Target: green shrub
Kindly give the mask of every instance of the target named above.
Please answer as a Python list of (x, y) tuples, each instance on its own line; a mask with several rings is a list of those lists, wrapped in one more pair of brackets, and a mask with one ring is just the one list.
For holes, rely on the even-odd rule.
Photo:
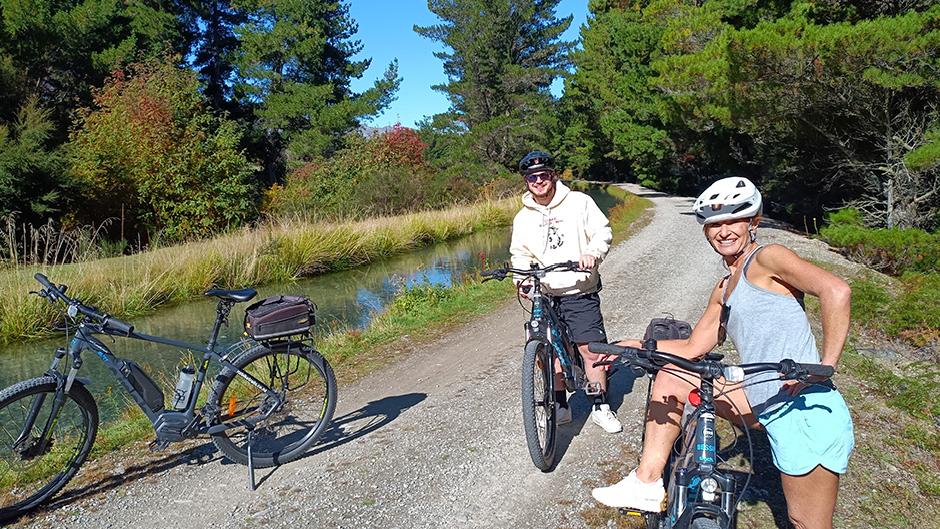
[(134, 231), (146, 237), (157, 232), (170, 241), (212, 235), (227, 227), (241, 225), (253, 211), (252, 190), (248, 182), (255, 169), (238, 147), (241, 136), (235, 123), (215, 117), (206, 108), (195, 73), (177, 67), (170, 62), (134, 65), (127, 70), (115, 73), (95, 96), (95, 108), (83, 110), (68, 146), (72, 173), (83, 192), (82, 220), (96, 224), (107, 218), (117, 218), (126, 223), (125, 238), (132, 238)]
[(863, 225), (860, 213), (853, 209), (845, 209), (827, 216), (828, 225), (820, 230), (820, 234), (826, 242), (833, 246), (842, 248), (849, 257), (877, 270), (896, 276), (908, 271), (928, 273), (940, 270), (940, 234), (927, 232), (916, 228), (869, 229)]
[(852, 291), (851, 306), (852, 319), (866, 326), (873, 327), (881, 327), (880, 323), (884, 318), (885, 308), (893, 302), (893, 298), (885, 288), (868, 279), (857, 278), (850, 281)]
[(904, 336), (917, 345), (924, 345), (933, 341), (940, 340), (940, 273), (923, 274), (915, 273), (907, 273), (902, 278), (903, 291), (889, 308), (887, 330), (889, 334)]
[(870, 387), (887, 398), (890, 406), (905, 411), (914, 417), (923, 418), (940, 417), (940, 400), (935, 398), (940, 389), (940, 369), (932, 362), (917, 362), (904, 367), (901, 374), (896, 374), (877, 361), (862, 355), (852, 348), (847, 347), (841, 363), (853, 373), (870, 383)]

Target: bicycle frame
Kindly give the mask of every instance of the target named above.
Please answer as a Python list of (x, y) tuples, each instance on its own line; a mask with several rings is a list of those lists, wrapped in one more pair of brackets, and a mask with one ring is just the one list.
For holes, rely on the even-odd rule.
[[(208, 342), (205, 346), (132, 331), (125, 337), (181, 348), (202, 354), (202, 360), (198, 368), (190, 398), (185, 409), (179, 410), (162, 408), (157, 410), (151, 409), (143, 394), (134, 387), (131, 376), (126, 373), (127, 365), (126, 360), (118, 357), (99, 339), (94, 335), (101, 331), (97, 326), (81, 321), (67, 349), (57, 349), (48, 373), (60, 381), (50, 421), (57, 415), (65, 394), (71, 387), (83, 362), (81, 355), (86, 350), (91, 350), (107, 367), (149, 419), (156, 434), (155, 444), (161, 446), (203, 433), (218, 433), (231, 427), (244, 426), (244, 422), (233, 424), (210, 424), (216, 414), (208, 413), (206, 417), (201, 417), (196, 411), (197, 398), (203, 387), (210, 360), (214, 359), (224, 368), (230, 369), (271, 398), (274, 405), (252, 422), (257, 423), (266, 418), (283, 404), (281, 396), (251, 375), (235, 367), (228, 359), (231, 354), (237, 351), (243, 342), (237, 342), (220, 353), (216, 350), (217, 340), (221, 327), (235, 302), (220, 300), (217, 307), (217, 316)], [(72, 358), (68, 375), (64, 380), (58, 366), (67, 353)], [(24, 428), (24, 435), (32, 430), (35, 417), (30, 417)], [(42, 405), (42, 399), (37, 399), (33, 408), (38, 412)], [(46, 439), (50, 423), (44, 427), (42, 438)]]
[[(734, 477), (717, 469), (717, 448), (719, 441), (715, 428), (716, 415), (713, 400), (713, 383), (702, 376), (698, 392), (701, 401), (692, 411), (684, 416), (680, 430), (685, 434), (679, 453), (675, 456), (669, 478), (669, 507), (666, 513), (668, 527), (688, 527), (694, 518), (705, 515), (716, 520), (720, 527), (730, 527), (736, 507), (734, 503), (735, 487)], [(721, 492), (717, 494), (703, 490), (702, 482), (707, 479), (715, 479)], [(720, 495), (720, 503), (714, 502)]]
[(552, 307), (549, 296), (541, 293), (539, 277), (534, 277), (533, 294), (532, 298), (533, 304), (530, 320), (525, 324), (526, 344), (532, 340), (539, 340), (552, 348), (561, 365), (563, 378), (567, 390), (573, 392), (577, 390), (584, 378), (583, 361), (580, 354), (575, 351), (568, 327), (562, 322)]

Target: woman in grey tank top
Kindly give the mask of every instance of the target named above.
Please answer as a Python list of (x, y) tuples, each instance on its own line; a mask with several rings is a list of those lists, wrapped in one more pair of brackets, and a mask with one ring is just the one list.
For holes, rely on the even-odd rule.
[[(836, 367), (848, 333), (851, 290), (843, 280), (811, 264), (781, 245), (758, 246), (756, 236), (762, 207), (760, 194), (749, 180), (735, 176), (714, 182), (692, 205), (709, 244), (720, 255), (729, 272), (713, 290), (704, 313), (688, 339), (659, 341), (658, 349), (692, 359), (703, 357), (729, 335), (744, 362), (777, 362), (787, 357), (802, 363), (822, 363)], [(779, 468), (790, 519), (797, 528), (831, 529), (840, 474), (844, 473), (854, 442), (851, 420), (843, 399), (828, 381), (781, 382), (773, 374), (768, 381), (744, 389), (716, 384), (716, 393), (728, 391), (715, 402), (718, 413), (740, 425), (741, 417), (752, 427), (767, 430), (775, 465)], [(653, 384), (644, 445), (639, 467), (617, 484), (592, 490), (593, 497), (606, 505), (648, 511), (659, 511), (664, 494), (662, 475), (670, 450), (679, 434), (681, 412), (696, 375), (687, 374), (685, 380), (660, 373)], [(815, 295), (820, 301), (823, 341), (820, 355), (803, 307), (803, 294)], [(640, 348), (639, 340), (625, 340), (621, 344)], [(745, 385), (758, 380), (746, 379)]]

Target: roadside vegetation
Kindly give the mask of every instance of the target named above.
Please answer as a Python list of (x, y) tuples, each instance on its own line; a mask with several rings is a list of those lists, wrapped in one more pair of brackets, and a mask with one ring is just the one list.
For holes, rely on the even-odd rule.
[(53, 282), (67, 284), (87, 302), (119, 317), (132, 317), (146, 313), (161, 305), (200, 296), (210, 286), (237, 287), (289, 280), (320, 273), (347, 269), (422, 246), (455, 238), (483, 229), (509, 224), (518, 206), (517, 200), (505, 199), (444, 210), (334, 223), (309, 221), (298, 217), (273, 220), (253, 229), (247, 229), (215, 238), (121, 257), (41, 268), (0, 271), (0, 290), (6, 293), (0, 301), (0, 340), (45, 336), (60, 314), (59, 308), (27, 293), (38, 288), (32, 274), (41, 269)]
[[(862, 408), (856, 415), (862, 419), (862, 428), (870, 437), (860, 442), (860, 455), (869, 463), (856, 466), (867, 480), (884, 484), (872, 490), (879, 500), (859, 506), (863, 511), (895, 522), (900, 528), (928, 524), (928, 519), (920, 519), (915, 513), (931, 511), (934, 518), (940, 510), (940, 432), (937, 427), (940, 422), (940, 303), (940, 234), (913, 229), (872, 229), (864, 226), (857, 211), (843, 210), (830, 216), (828, 225), (820, 233), (823, 239), (853, 259), (880, 273), (867, 271), (849, 278), (853, 291), (852, 307), (855, 332), (842, 364), (846, 371), (861, 383), (849, 391), (855, 404)], [(878, 469), (887, 469), (888, 480), (879, 475)], [(880, 502), (888, 505), (879, 509)]]
[[(577, 42), (563, 39), (572, 22), (559, 0), (461, 0), (427, 3), (434, 22), (412, 29), (439, 48), (445, 80), (433, 88), (447, 96), (449, 108), (408, 126), (368, 127), (395, 99), (401, 82), (396, 61), (370, 70), (369, 49), (359, 39), (349, 0), (265, 1), (148, 4), (81, 1), (5, 10), (0, 36), (0, 218), (7, 218), (0, 242), (0, 267), (74, 262), (214, 237), (285, 214), (332, 220), (407, 213), (501, 196), (514, 185), (515, 164), (535, 147), (555, 152), (561, 168), (580, 180), (635, 181), (655, 189), (692, 196), (717, 175), (741, 174), (754, 180), (766, 196), (767, 213), (796, 225), (816, 226), (825, 212), (853, 204), (867, 226), (934, 230), (938, 225), (940, 158), (940, 83), (933, 59), (940, 50), (940, 6), (930, 0), (900, 2), (593, 0)], [(358, 92), (350, 87), (368, 74), (372, 82)], [(565, 85), (560, 98), (549, 87), (561, 78)]]

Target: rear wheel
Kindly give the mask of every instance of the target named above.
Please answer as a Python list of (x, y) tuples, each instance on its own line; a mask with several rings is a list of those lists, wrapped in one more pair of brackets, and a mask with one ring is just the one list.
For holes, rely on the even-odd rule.
[[(334, 373), (326, 360), (310, 346), (299, 345), (286, 349), (270, 349), (259, 343), (237, 357), (231, 362), (280, 396), (281, 404), (231, 369), (225, 369), (217, 378), (210, 401), (219, 407), (219, 419), (221, 423), (238, 424), (240, 420), (252, 422), (269, 415), (255, 424), (252, 436), (252, 456), (254, 467), (261, 468), (273, 466), (299, 458), (322, 436), (331, 421), (335, 407), (337, 390)], [(243, 464), (248, 463), (248, 430), (243, 426), (236, 426), (213, 436), (213, 442), (231, 460)]]
[(532, 460), (536, 467), (546, 473), (553, 467), (555, 456), (556, 426), (554, 388), (554, 357), (543, 342), (533, 340), (526, 344), (522, 368), (522, 408), (523, 422), (528, 449)]
[[(0, 392), (0, 525), (34, 508), (61, 490), (73, 477), (90, 452), (96, 436), (99, 418), (97, 407), (91, 394), (79, 383), (73, 384), (56, 416), (51, 417), (56, 395), (57, 382), (55, 378), (46, 376), (18, 383)], [(41, 433), (48, 427), (49, 434), (44, 437)]]

